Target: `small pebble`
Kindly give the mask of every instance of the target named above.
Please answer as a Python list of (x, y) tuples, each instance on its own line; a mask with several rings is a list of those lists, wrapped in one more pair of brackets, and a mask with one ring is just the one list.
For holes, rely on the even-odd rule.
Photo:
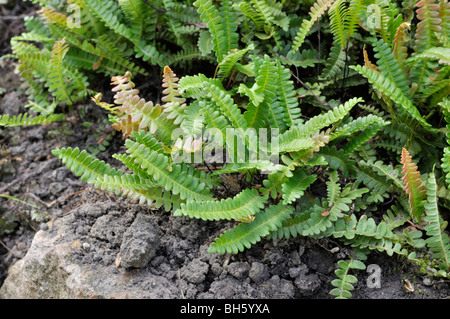
[(431, 279), (427, 277), (427, 279), (426, 277), (423, 281), (423, 284), (426, 286), (432, 286), (433, 283)]

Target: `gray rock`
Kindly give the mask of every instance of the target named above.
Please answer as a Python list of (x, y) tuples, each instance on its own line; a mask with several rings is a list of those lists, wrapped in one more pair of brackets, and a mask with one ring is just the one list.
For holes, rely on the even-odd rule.
[(237, 279), (242, 279), (248, 276), (250, 268), (249, 264), (245, 262), (234, 262), (229, 264), (227, 269), (229, 274), (236, 278)]
[(318, 274), (312, 274), (308, 275), (300, 275), (295, 281), (295, 285), (303, 296), (309, 296), (311, 295), (319, 289), (321, 285), (321, 281), (317, 275)]
[(301, 265), (297, 267), (293, 267), (289, 269), (289, 274), (291, 278), (296, 278), (302, 275), (306, 275), (307, 271), (308, 273), (308, 268), (305, 264), (301, 264)]
[(251, 267), (249, 271), (249, 276), (252, 281), (256, 283), (258, 283), (264, 281), (268, 279), (270, 275), (267, 266), (262, 263), (258, 262), (253, 262)]
[(295, 289), (294, 285), (291, 281), (281, 278), (277, 275), (273, 275), (271, 279), (260, 285), (266, 288), (266, 294), (264, 298), (287, 299), (293, 298), (295, 294)]
[(136, 277), (136, 284), (130, 285), (127, 276), (113, 265), (106, 267), (100, 264), (86, 264), (78, 261), (74, 252), (83, 252), (73, 247), (78, 235), (74, 232), (72, 214), (54, 220), (47, 231), (41, 230), (37, 232), (25, 257), (14, 264), (9, 270), (8, 276), (0, 289), (0, 299), (71, 299), (94, 298), (121, 299), (127, 298), (131, 299), (142, 298), (154, 299), (163, 298), (179, 298), (180, 294), (177, 286), (166, 278), (148, 273), (141, 277)]
[(183, 266), (181, 270), (181, 278), (182, 278), (189, 282), (193, 284), (198, 284), (203, 283), (209, 270), (209, 265), (205, 262), (197, 258), (193, 260), (186, 266)]
[(322, 250), (314, 249), (316, 250), (310, 250), (305, 258), (306, 260), (305, 262), (308, 267), (309, 268), (323, 274), (329, 274), (334, 270), (334, 266), (332, 258), (330, 258), (330, 254)]
[[(134, 216), (132, 213), (121, 216), (121, 212), (117, 212), (117, 214), (112, 213), (105, 215), (99, 217), (94, 224), (90, 230), (90, 234), (95, 237), (106, 241), (110, 243), (113, 247), (119, 247), (122, 243), (123, 237), (125, 232), (130, 225), (133, 220)], [(93, 206), (91, 210), (86, 213), (92, 216), (97, 216), (101, 214), (102, 208)]]
[(22, 103), (19, 98), (19, 94), (15, 91), (11, 91), (13, 92), (6, 93), (3, 99), (1, 107), (3, 114), (8, 114), (11, 116), (18, 115), (21, 107)]
[(138, 214), (129, 228), (125, 231), (120, 249), (120, 256), (121, 260), (120, 265), (125, 268), (142, 268), (146, 266), (155, 255), (160, 243), (159, 228), (158, 224), (153, 220), (151, 216), (143, 214)]

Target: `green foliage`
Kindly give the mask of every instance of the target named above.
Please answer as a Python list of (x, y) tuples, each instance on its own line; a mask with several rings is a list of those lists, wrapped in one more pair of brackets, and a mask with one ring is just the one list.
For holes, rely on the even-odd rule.
[(0, 116), (0, 126), (10, 127), (15, 126), (28, 126), (37, 125), (65, 120), (65, 116), (62, 114), (40, 115), (35, 117), (31, 117), (26, 113), (24, 114), (20, 114), (17, 116), (10, 117), (8, 114)]
[(338, 262), (339, 269), (335, 270), (335, 274), (339, 278), (332, 281), (331, 283), (335, 288), (329, 292), (338, 299), (347, 299), (353, 297), (350, 291), (354, 289), (353, 284), (357, 284), (358, 280), (355, 276), (352, 275), (348, 272), (352, 269), (364, 270), (366, 268), (364, 264), (360, 261), (355, 259), (350, 259), (352, 260), (346, 261), (342, 260)]

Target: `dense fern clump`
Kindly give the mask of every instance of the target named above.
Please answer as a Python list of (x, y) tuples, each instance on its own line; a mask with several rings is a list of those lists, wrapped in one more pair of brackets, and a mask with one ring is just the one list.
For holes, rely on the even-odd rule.
[(11, 42), (13, 54), (19, 61), (22, 75), (28, 82), (30, 99), (51, 114), (51, 108), (47, 96), (49, 92), (57, 102), (71, 104), (86, 97), (90, 93), (91, 85), (98, 74), (110, 76), (128, 71), (143, 75), (149, 74), (145, 64), (163, 67), (167, 64), (176, 65), (185, 65), (186, 61), (212, 59), (207, 55), (202, 54), (197, 45), (198, 38), (201, 28), (197, 26), (201, 21), (190, 1), (186, 2), (169, 0), (144, 2), (140, 0), (124, 1), (119, 0), (105, 2), (94, 0), (80, 0), (58, 1), (32, 0), (42, 6), (38, 17), (26, 18), (25, 25), (28, 32), (13, 38)]
[[(120, 170), (78, 148), (65, 147), (52, 151), (74, 174), (95, 187), (182, 216), (210, 221), (231, 220), (234, 224), (211, 243), (209, 252), (236, 254), (263, 240), (298, 237), (333, 238), (350, 248), (347, 259), (339, 261), (331, 295), (348, 299), (358, 278), (352, 272), (365, 269), (365, 261), (371, 250), (400, 256), (436, 276), (450, 277), (449, 239), (441, 209), (450, 209), (450, 152), (449, 57), (449, 1), (420, 0), (408, 16), (396, 2), (351, 0), (318, 0), (305, 10), (305, 2), (267, 0), (125, 1), (71, 0), (81, 11), (82, 28), (66, 28), (72, 21), (60, 3), (53, 6), (43, 0), (42, 19), (27, 19), (28, 32), (12, 40), (13, 50), (20, 62), (20, 70), (29, 83), (35, 106), (47, 100), (41, 85), (32, 81), (38, 76), (57, 102), (75, 103), (81, 98), (92, 96), (92, 101), (107, 111), (113, 128), (123, 134), (125, 152), (113, 155), (127, 168)], [(133, 81), (133, 75), (149, 73), (143, 60), (157, 67), (162, 75), (161, 97), (154, 101), (145, 100)], [(89, 89), (91, 71), (111, 76), (113, 101), (103, 101), (103, 95)], [(215, 70), (194, 74), (185, 71), (190, 59), (201, 59), (216, 63)], [(0, 122), (10, 126), (22, 120), (5, 117)], [(422, 256), (430, 251), (433, 260), (425, 261)], [(40, 51), (32, 42), (44, 43)]]

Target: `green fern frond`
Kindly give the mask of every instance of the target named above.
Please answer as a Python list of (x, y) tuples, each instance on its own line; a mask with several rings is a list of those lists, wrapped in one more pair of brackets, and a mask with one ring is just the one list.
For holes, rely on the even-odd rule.
[(322, 73), (319, 77), (320, 80), (334, 79), (338, 75), (343, 71), (340, 71), (344, 68), (347, 55), (343, 49), (338, 45), (333, 44), (330, 50), (329, 56), (326, 62), (325, 67)]
[(144, 204), (158, 208), (164, 206), (165, 211), (169, 212), (173, 209), (177, 209), (185, 201), (180, 200), (179, 196), (171, 194), (147, 179), (135, 175), (125, 174), (120, 174), (116, 175), (105, 175), (96, 179), (94, 183), (94, 187), (119, 195), (126, 197), (132, 201), (138, 201), (140, 205)]
[(208, 94), (211, 99), (217, 106), (221, 111), (230, 121), (234, 128), (246, 128), (247, 126), (245, 119), (238, 107), (234, 102), (230, 94), (219, 87), (215, 85), (208, 82), (204, 82), (204, 88), (208, 93)]
[(287, 168), (283, 165), (275, 164), (270, 161), (266, 160), (258, 160), (256, 161), (242, 164), (240, 163), (231, 163), (227, 164), (224, 168), (217, 170), (212, 174), (214, 175), (227, 174), (239, 172), (247, 172), (253, 170), (259, 170), (259, 171), (271, 174), (279, 171), (283, 171)]
[(359, 117), (344, 125), (337, 128), (330, 136), (330, 141), (346, 136), (349, 136), (370, 126), (374, 124), (379, 124), (383, 126), (390, 124), (390, 122), (386, 121), (379, 116), (372, 114), (367, 115)]
[(262, 238), (266, 236), (271, 232), (275, 231), (282, 225), (282, 221), (290, 216), (293, 210), (292, 207), (279, 204), (270, 206), (264, 211), (258, 213), (253, 221), (249, 223), (241, 223), (233, 229), (227, 231), (218, 238), (216, 240), (211, 246), (209, 250), (210, 253), (217, 252), (221, 254), (228, 253), (232, 253), (236, 254), (243, 251), (246, 248), (250, 248), (252, 244), (259, 242)]
[(264, 18), (261, 13), (256, 10), (248, 1), (249, 0), (245, 0), (238, 3), (239, 9), (246, 17), (253, 21), (255, 27), (255, 31), (260, 32), (264, 30), (265, 22)]
[(345, 27), (347, 19), (348, 11), (347, 5), (345, 0), (339, 0), (333, 4), (329, 10), (330, 22), (330, 29), (333, 36), (335, 42), (339, 44), (340, 49), (345, 48), (347, 44), (347, 36)]
[(439, 1), (440, 7), (440, 18), (442, 19), (442, 23), (441, 25), (442, 29), (440, 34), (442, 38), (440, 38), (442, 44), (447, 47), (450, 45), (450, 3), (446, 0), (441, 0)]
[(66, 148), (62, 148), (57, 150), (53, 150), (52, 154), (57, 157), (61, 160), (63, 164), (73, 172), (75, 176), (80, 177), (81, 181), (86, 181), (87, 183), (92, 184), (99, 178), (103, 178), (104, 175), (116, 175), (121, 173), (114, 168), (111, 168), (111, 166), (103, 161), (97, 159), (90, 155), (84, 150), (82, 151), (78, 148), (73, 149), (70, 147)]
[(277, 67), (277, 82), (276, 86), (279, 90), (276, 90), (277, 98), (280, 104), (284, 111), (284, 117), (283, 119), (287, 126), (287, 127), (291, 127), (297, 124), (301, 124), (303, 121), (301, 118), (301, 109), (294, 89), (293, 82), (291, 79), (291, 75), (290, 70), (286, 68), (282, 65), (280, 60), (277, 60), (276, 69)]
[(284, 131), (285, 127), (283, 110), (278, 103), (274, 102), (274, 99), (276, 102), (276, 66), (269, 56), (265, 55), (263, 59), (257, 57), (253, 57), (255, 64), (256, 81), (255, 88), (255, 94), (264, 96), (264, 99), (258, 104), (250, 103), (247, 108), (247, 112), (243, 113), (248, 127), (252, 127), (256, 128), (265, 127), (265, 122), (269, 121), (272, 128), (278, 128), (281, 132)]
[(375, 52), (375, 56), (377, 59), (377, 65), (381, 73), (389, 80), (397, 85), (406, 97), (410, 98), (411, 94), (407, 79), (405, 74), (400, 66), (399, 62), (395, 58), (389, 44), (384, 42), (381, 38), (378, 40), (374, 38), (371, 41)]
[[(74, 99), (72, 97), (74, 95), (79, 98), (84, 96), (86, 93), (85, 89), (88, 84), (86, 81), (78, 71), (74, 69), (70, 69), (64, 66), (63, 60), (70, 47), (65, 42), (64, 37), (61, 41), (56, 41), (51, 52), (48, 69), (49, 70), (48, 77), (48, 83), (49, 89), (56, 98), (62, 101), (66, 101), (70, 105), (74, 103)], [(74, 94), (77, 90), (78, 96)]]
[(421, 59), (426, 58), (424, 59), (430, 58), (428, 59), (438, 60), (438, 64), (443, 64), (450, 65), (450, 48), (442, 47), (433, 47), (431, 48), (426, 50), (419, 54), (415, 55), (412, 59), (414, 60)]
[[(442, 163), (442, 168), (445, 174), (445, 182), (448, 184), (446, 185), (450, 184), (450, 147), (449, 146), (445, 147), (443, 151), (444, 151), (443, 158), (441, 159)], [(444, 116), (444, 119), (446, 123), (446, 127), (449, 131), (450, 129), (450, 100), (446, 98), (438, 105), (442, 108), (442, 112)], [(447, 144), (449, 144), (450, 146), (450, 130), (447, 134), (446, 132)]]
[(195, 75), (189, 76), (185, 76), (181, 77), (179, 81), (179, 85), (178, 89), (181, 94), (186, 97), (191, 97), (196, 99), (200, 99), (204, 98), (205, 90), (203, 86), (204, 82), (209, 82), (225, 92), (221, 79), (212, 79), (207, 77), (203, 74), (200, 73)]
[(287, 180), (287, 178), (294, 176), (292, 172), (289, 168), (285, 167), (280, 171), (274, 172), (268, 175), (266, 180), (263, 181), (263, 186), (260, 190), (261, 194), (265, 196), (267, 193), (273, 199), (277, 198), (278, 194), (282, 194), (282, 187), (283, 183)]
[(314, 24), (328, 9), (332, 5), (335, 0), (317, 0), (314, 4), (309, 13), (310, 19), (304, 19), (298, 31), (293, 40), (292, 48), (291, 50), (291, 54), (295, 54), (303, 43), (308, 33)]
[(359, 282), (357, 278), (348, 272), (352, 269), (364, 270), (366, 267), (360, 260), (352, 259), (348, 261), (340, 260), (338, 263), (339, 269), (336, 270), (335, 273), (338, 278), (332, 281), (331, 283), (335, 288), (329, 293), (337, 298), (335, 299), (347, 299), (352, 297), (351, 291), (355, 289), (353, 285)]
[(294, 172), (292, 177), (288, 178), (287, 181), (282, 184), (283, 204), (288, 205), (304, 195), (304, 191), (317, 179), (317, 175), (309, 175), (303, 171), (299, 170)]
[(223, 60), (218, 64), (217, 69), (217, 77), (220, 79), (224, 79), (228, 77), (232, 72), (235, 65), (249, 50), (254, 50), (254, 45), (252, 44), (247, 47), (247, 48), (239, 50), (235, 49), (230, 51), (229, 52), (228, 54), (224, 56)]
[(362, 182), (365, 185), (374, 191), (373, 196), (377, 195), (379, 199), (384, 200), (379, 197), (388, 191), (390, 191), (393, 186), (396, 191), (400, 191), (403, 189), (403, 185), (398, 177), (398, 171), (389, 165), (385, 165), (382, 161), (375, 161), (370, 160), (368, 161), (359, 161), (357, 168), (357, 180)]
[(280, 145), (291, 143), (293, 141), (307, 137), (312, 137), (312, 135), (316, 133), (322, 129), (336, 123), (344, 118), (356, 104), (364, 101), (360, 98), (354, 98), (325, 113), (316, 116), (304, 123), (293, 126), (287, 131), (280, 135), (279, 140)]
[(426, 234), (430, 237), (425, 241), (430, 250), (434, 252), (433, 257), (441, 261), (440, 268), (443, 270), (448, 272), (450, 269), (450, 239), (448, 235), (443, 232), (446, 224), (439, 213), (437, 199), (437, 186), (434, 172), (430, 172), (428, 179), (428, 182), (426, 187), (427, 195), (427, 202), (425, 205), (426, 215), (423, 220), (428, 223), (425, 227)]
[(138, 41), (139, 37), (133, 30), (133, 29), (127, 26), (126, 19), (117, 1), (103, 2), (99, 0), (83, 0), (88, 10), (108, 28), (118, 34), (134, 42)]
[(151, 64), (156, 65), (163, 67), (168, 64), (171, 60), (167, 53), (166, 54), (162, 52), (155, 46), (144, 41), (141, 41), (134, 44), (135, 58), (141, 58), (145, 61), (150, 61)]
[(65, 120), (65, 114), (53, 114), (47, 115), (45, 114), (34, 117), (30, 117), (27, 112), (23, 114), (20, 114), (16, 116), (11, 116), (7, 114), (5, 115), (0, 115), (0, 126), (10, 127), (19, 126), (30, 126), (61, 121)]
[(219, 45), (223, 45), (225, 53), (228, 53), (234, 50), (238, 49), (239, 36), (237, 32), (237, 19), (236, 19), (231, 0), (223, 0), (220, 5), (219, 12), (221, 19), (221, 27), (223, 31), (223, 36), (225, 40), (221, 40), (222, 43), (219, 43)]
[(209, 190), (205, 187), (205, 183), (201, 181), (194, 175), (186, 173), (186, 168), (175, 164), (169, 165), (169, 159), (162, 154), (152, 150), (143, 144), (140, 144), (128, 139), (125, 144), (127, 148), (127, 153), (134, 158), (135, 162), (140, 165), (141, 169), (145, 170), (148, 175), (164, 184), (167, 191), (171, 191), (175, 195), (179, 194), (181, 199), (203, 201), (212, 199), (211, 195), (208, 194)]
[(407, 96), (405, 96), (399, 87), (393, 82), (382, 74), (376, 71), (369, 69), (365, 66), (356, 65), (358, 66), (351, 66), (349, 67), (357, 71), (369, 80), (369, 81), (378, 91), (383, 93), (391, 99), (405, 110), (424, 127), (430, 130), (432, 129), (430, 124), (423, 118), (418, 110)]
[(204, 220), (219, 220), (223, 219), (232, 220), (230, 219), (238, 220), (248, 216), (257, 214), (264, 206), (267, 201), (267, 197), (260, 196), (258, 191), (254, 189), (247, 189), (232, 198), (224, 199), (220, 201), (206, 201), (199, 203), (191, 201), (181, 205), (180, 209), (174, 212), (174, 216), (180, 216), (185, 215), (191, 218), (200, 218)]
[(368, 5), (367, 1), (363, 0), (351, 0), (350, 2), (348, 11), (347, 16), (346, 27), (345, 25), (346, 32), (346, 34), (347, 42), (356, 31), (357, 29), (362, 15), (366, 9)]
[(148, 6), (144, 4), (141, 0), (118, 0), (118, 4), (125, 16), (128, 22), (135, 38), (140, 38), (143, 32), (145, 24), (144, 21), (145, 20)]
[(208, 29), (211, 34), (213, 43), (213, 48), (217, 58), (217, 62), (221, 62), (226, 54), (233, 49), (237, 49), (238, 36), (236, 32), (237, 24), (235, 19), (232, 14), (231, 1), (224, 1), (223, 6), (220, 11), (215, 6), (211, 0), (196, 0), (193, 4), (197, 9), (203, 22), (207, 25)]
[(343, 149), (337, 150), (336, 146), (329, 147), (327, 146), (322, 148), (316, 153), (320, 156), (323, 156), (328, 163), (331, 169), (341, 169), (344, 176), (348, 177), (354, 173), (355, 167), (355, 161), (351, 160), (349, 154), (345, 153)]
[(370, 126), (363, 129), (361, 133), (357, 135), (352, 137), (346, 144), (343, 148), (344, 152), (347, 153), (351, 153), (356, 150), (358, 150), (361, 146), (366, 145), (369, 140), (372, 139), (383, 126), (388, 124), (389, 123), (383, 124), (385, 125), (379, 123), (375, 123), (371, 125)]

